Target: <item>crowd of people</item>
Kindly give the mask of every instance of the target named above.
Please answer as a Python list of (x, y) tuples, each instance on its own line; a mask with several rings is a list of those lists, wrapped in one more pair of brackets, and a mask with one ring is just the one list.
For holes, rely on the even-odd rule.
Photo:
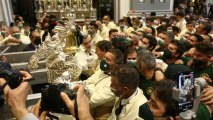
[[(188, 70), (193, 71), (196, 78), (201, 77), (206, 80), (207, 84), (204, 89), (201, 96), (201, 101), (196, 112), (197, 120), (208, 120), (212, 118), (213, 104), (213, 27), (213, 20), (200, 17), (190, 16), (186, 16), (183, 11), (177, 11), (175, 15), (170, 17), (157, 17), (149, 16), (144, 13), (139, 17), (130, 16), (119, 20), (117, 24), (112, 21), (108, 15), (105, 15), (102, 20), (91, 21), (90, 17), (86, 17), (83, 26), (77, 24), (78, 32), (78, 43), (81, 50), (74, 55), (83, 69), (80, 79), (85, 81), (87, 87), (92, 91), (92, 95), (88, 98), (84, 92), (84, 85), (80, 85), (76, 87), (77, 94), (78, 114), (74, 111), (74, 101), (69, 99), (66, 93), (61, 92), (61, 97), (66, 104), (71, 114), (81, 120), (93, 119), (98, 120), (130, 120), (143, 119), (147, 120), (158, 119), (172, 120), (177, 119), (181, 119), (179, 115), (180, 111), (178, 101), (172, 98), (172, 93), (173, 87), (177, 87), (179, 72)], [(0, 25), (0, 45), (17, 45), (22, 44), (27, 46), (22, 51), (30, 51), (39, 49), (48, 34), (52, 35), (55, 33), (51, 30), (56, 26), (60, 26), (65, 27), (69, 21), (67, 18), (60, 19), (52, 15), (45, 14), (38, 21), (35, 27), (30, 26), (20, 17), (14, 17), (15, 25), (8, 27), (5, 25)], [(23, 82), (20, 86), (13, 90), (4, 85), (6, 81), (1, 77), (0, 85), (4, 93), (4, 97), (14, 115), (17, 119), (26, 120), (30, 119), (35, 120), (45, 118), (47, 112), (39, 112), (39, 103), (34, 106), (34, 110), (30, 113), (25, 104), (28, 93), (29, 85), (27, 82)], [(28, 72), (21, 71), (24, 77), (24, 81), (26, 81), (32, 77)]]

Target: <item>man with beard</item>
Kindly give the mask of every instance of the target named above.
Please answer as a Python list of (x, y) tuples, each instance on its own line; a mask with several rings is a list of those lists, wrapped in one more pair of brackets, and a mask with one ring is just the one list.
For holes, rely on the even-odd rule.
[(185, 51), (185, 47), (184, 44), (177, 40), (172, 40), (170, 44), (168, 45), (167, 49), (162, 52), (164, 52), (162, 57), (158, 58), (162, 60), (169, 65), (170, 64), (184, 64), (186, 65), (189, 60), (188, 58), (184, 57), (182, 57), (182, 55)]
[(195, 75), (195, 77), (202, 77), (208, 81), (206, 82), (212, 82), (213, 78), (213, 65), (210, 61), (213, 55), (213, 46), (210, 42), (206, 41), (204, 41), (200, 43), (195, 46), (195, 48), (193, 56), (193, 60), (192, 60), (188, 62), (188, 66), (194, 71)]
[(185, 43), (186, 48), (186, 52), (182, 55), (188, 57), (192, 57), (193, 55), (195, 45), (196, 45), (201, 42), (203, 41), (203, 39), (201, 35), (197, 34), (191, 34), (191, 37), (190, 35), (189, 40), (187, 40), (184, 42), (182, 43)]

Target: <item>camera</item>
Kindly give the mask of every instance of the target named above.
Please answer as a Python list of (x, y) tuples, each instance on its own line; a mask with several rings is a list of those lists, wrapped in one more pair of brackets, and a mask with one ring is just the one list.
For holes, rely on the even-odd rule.
[(179, 90), (180, 94), (179, 92), (179, 108), (181, 112), (182, 110), (182, 112), (192, 108), (193, 107), (194, 95), (194, 81), (195, 81), (194, 77), (194, 73), (190, 71), (186, 71), (184, 72), (179, 72), (179, 78), (177, 86)]
[(76, 95), (76, 91), (72, 89), (71, 90), (67, 84), (59, 83), (55, 83), (50, 85), (49, 85), (45, 87), (44, 91), (42, 92), (41, 103), (41, 110), (43, 111), (47, 111), (59, 113), (66, 114), (70, 114), (68, 109), (67, 109), (66, 105), (62, 99), (61, 98), (60, 94), (61, 92), (65, 92), (71, 100), (75, 99)]
[[(55, 83), (51, 84), (45, 87), (45, 88), (42, 93), (41, 102), (41, 111), (47, 111), (57, 113), (66, 114), (70, 114), (70, 113), (66, 105), (62, 99), (60, 95), (61, 92), (65, 92), (71, 100), (74, 100), (77, 96), (76, 92), (78, 92), (73, 88), (78, 84), (84, 84), (84, 82), (80, 81), (78, 82), (73, 82)], [(88, 96), (90, 96), (91, 92), (87, 89), (89, 88), (85, 88), (85, 94)]]
[[(190, 92), (191, 96), (190, 99), (185, 101), (185, 102), (180, 101), (181, 98), (180, 97), (181, 92), (180, 87), (175, 87), (174, 86), (172, 95), (175, 100), (179, 101), (179, 105), (181, 113), (180, 112), (180, 116), (181, 120), (189, 120), (196, 119), (196, 114), (198, 107), (198, 106), (200, 102), (200, 97), (203, 90), (207, 83), (206, 83), (205, 79), (201, 78), (194, 78), (194, 76), (193, 72), (185, 72), (181, 73), (180, 71), (179, 80), (179, 81), (184, 78), (180, 78), (185, 74), (186, 75), (184, 79), (191, 81), (191, 82), (192, 83), (188, 82), (189, 88), (191, 88), (192, 92)], [(179, 82), (180, 85), (177, 86), (181, 86), (181, 83)]]
[(0, 78), (4, 78), (7, 82), (7, 84), (11, 87), (9, 88), (14, 89), (20, 85), (23, 79), (23, 75), (18, 71), (20, 70), (12, 70), (10, 64), (2, 62), (0, 62)]

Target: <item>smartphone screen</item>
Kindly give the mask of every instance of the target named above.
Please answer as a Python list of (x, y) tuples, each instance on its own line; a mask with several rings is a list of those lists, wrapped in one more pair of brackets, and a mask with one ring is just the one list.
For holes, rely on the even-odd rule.
[(191, 72), (180, 72), (179, 75), (178, 87), (179, 91), (179, 108), (181, 112), (184, 111), (185, 111), (192, 108), (193, 107), (194, 93), (194, 73), (190, 71)]

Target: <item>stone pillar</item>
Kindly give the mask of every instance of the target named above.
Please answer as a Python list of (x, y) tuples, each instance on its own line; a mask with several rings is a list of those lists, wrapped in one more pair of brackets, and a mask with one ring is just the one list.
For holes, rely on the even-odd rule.
[(13, 22), (12, 16), (13, 14), (12, 5), (11, 0), (1, 0), (0, 3), (0, 21), (3, 21), (4, 22), (9, 26), (11, 22)]
[(130, 4), (131, 0), (118, 0), (119, 2), (118, 4), (119, 8), (119, 14), (118, 12), (119, 19), (120, 19), (127, 15), (127, 14), (130, 9)]

